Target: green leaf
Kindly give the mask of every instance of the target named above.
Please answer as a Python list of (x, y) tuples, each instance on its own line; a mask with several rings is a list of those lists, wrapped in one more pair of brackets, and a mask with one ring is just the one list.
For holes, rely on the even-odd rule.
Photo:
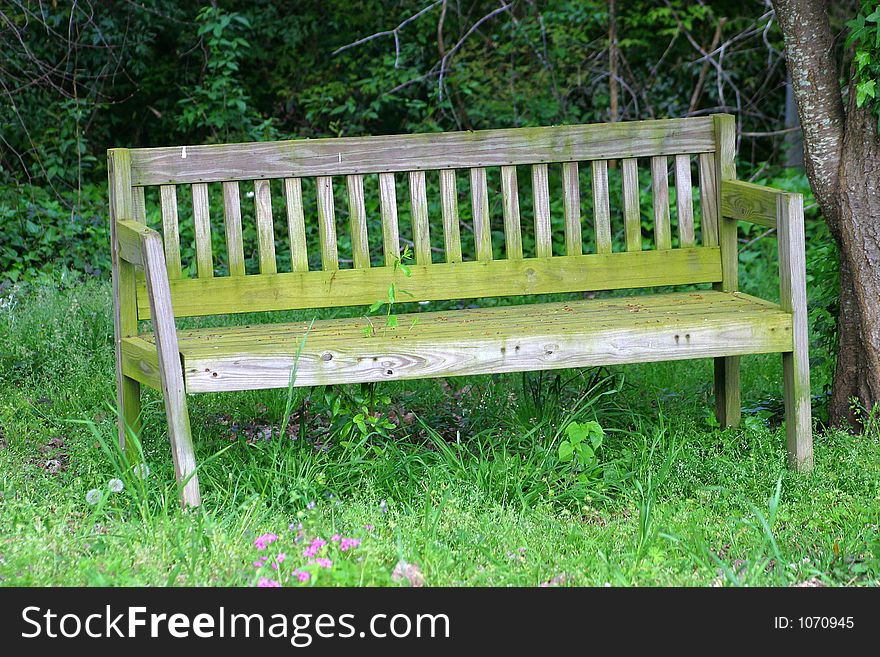
[(383, 300), (377, 300), (369, 307), (369, 311), (370, 313), (374, 313), (378, 311), (385, 303), (385, 301)]
[(396, 315), (390, 314), (392, 315), (388, 315), (386, 322), (386, 326), (389, 327), (393, 328), (398, 326), (398, 319)]
[(569, 441), (562, 441), (559, 446), (559, 455), (560, 461), (565, 462), (570, 462), (573, 457), (574, 449), (572, 445)]

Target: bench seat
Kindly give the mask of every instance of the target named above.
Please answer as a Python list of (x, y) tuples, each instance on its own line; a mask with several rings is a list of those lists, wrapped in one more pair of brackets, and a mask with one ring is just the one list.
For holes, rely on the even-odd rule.
[[(309, 322), (195, 329), (177, 331), (186, 389), (188, 393), (287, 387), (300, 340), (307, 336), (298, 360), (295, 386), (379, 381), (536, 370), (792, 351), (792, 316), (777, 305), (745, 294), (703, 290), (690, 292), (442, 311), (399, 315), (397, 328), (385, 328), (384, 316), (316, 320), (309, 331)], [(156, 354), (153, 333), (125, 340), (124, 351), (132, 354), (131, 365), (149, 370), (154, 366), (137, 354)]]

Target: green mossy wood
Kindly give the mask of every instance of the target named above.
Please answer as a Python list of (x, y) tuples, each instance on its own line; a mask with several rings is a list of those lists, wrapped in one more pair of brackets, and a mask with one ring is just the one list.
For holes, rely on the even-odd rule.
[[(423, 313), (369, 335), (367, 318), (320, 320), (313, 324), (298, 360), (294, 385), (305, 386), (494, 373), (713, 357), (716, 363), (716, 411), (722, 427), (739, 423), (739, 356), (781, 352), (783, 359), (789, 464), (806, 472), (812, 465), (802, 197), (735, 180), (733, 116), (472, 132), (146, 149), (111, 149), (109, 173), (121, 445), (139, 426), (141, 384), (163, 393), (182, 504), (201, 503), (186, 402), (188, 393), (286, 387), (308, 324), (273, 324), (177, 331), (176, 317), (370, 304), (387, 294), (400, 250), (396, 182), (408, 182), (415, 260), (405, 286), (411, 301), (463, 299), (712, 283), (714, 290)], [(736, 221), (748, 221), (778, 229), (781, 303), (777, 304), (737, 292)], [(180, 257), (177, 193), (189, 187), (195, 225), (197, 278), (185, 278)], [(376, 176), (380, 193), (384, 267), (370, 263), (363, 180)], [(211, 185), (222, 189), (229, 276), (215, 272), (207, 198)], [(239, 184), (253, 189), (260, 274), (245, 274)], [(455, 170), (469, 169), (475, 258), (462, 258)], [(613, 252), (607, 161), (621, 159), (625, 251)], [(553, 255), (547, 168), (560, 165), (562, 174), (565, 255)], [(333, 178), (345, 178), (353, 268), (339, 268)], [(506, 258), (493, 259), (487, 169), (499, 168)], [(638, 180), (639, 157), (652, 172), (654, 247), (646, 248), (641, 235)], [(443, 262), (433, 262), (426, 180), (430, 176), (439, 178), (443, 236)], [(310, 272), (305, 238), (306, 201), (317, 209), (321, 267)], [(145, 225), (144, 187), (159, 186), (164, 237)], [(274, 230), (271, 179), (283, 179), (288, 230)], [(521, 207), (534, 208), (534, 252), (526, 252), (519, 220)], [(278, 273), (274, 239), (285, 232), (290, 238), (291, 271)], [(516, 166), (531, 166), (531, 201), (521, 201)], [(700, 186), (700, 235), (695, 235), (691, 164)], [(582, 225), (581, 191), (593, 194), (591, 228)], [(315, 178), (316, 199), (304, 199), (302, 178)], [(578, 164), (591, 173), (592, 189), (580, 190)], [(594, 230), (595, 253), (585, 253), (583, 230)], [(670, 208), (670, 162), (676, 199), (674, 215)], [(152, 320), (153, 333), (138, 332), (142, 320)]]

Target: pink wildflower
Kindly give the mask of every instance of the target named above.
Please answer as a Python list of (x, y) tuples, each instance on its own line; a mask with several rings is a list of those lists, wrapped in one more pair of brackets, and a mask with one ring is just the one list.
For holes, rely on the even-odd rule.
[(255, 568), (259, 568), (263, 566), (263, 562), (259, 561), (255, 561), (254, 560), (253, 565)]
[(323, 568), (331, 568), (333, 561), (328, 558), (317, 558), (315, 561), (316, 564)]
[(286, 558), (286, 554), (282, 552), (277, 555), (276, 560), (279, 564), (284, 562)]
[(261, 577), (258, 582), (257, 587), (262, 588), (268, 588), (279, 587), (282, 585), (278, 581), (266, 578), (267, 577)]
[(309, 572), (297, 569), (294, 573), (294, 575), (298, 580), (300, 582), (305, 582), (309, 580), (311, 576)]
[(254, 545), (258, 550), (262, 550), (272, 543), (278, 540), (278, 536), (273, 533), (268, 533), (257, 537), (254, 541)]
[(361, 539), (355, 538), (342, 538), (340, 545), (340, 551), (346, 551), (358, 547), (361, 543)]
[(338, 534), (334, 534), (331, 538), (331, 541), (334, 542), (339, 542), (341, 538), (342, 537)]

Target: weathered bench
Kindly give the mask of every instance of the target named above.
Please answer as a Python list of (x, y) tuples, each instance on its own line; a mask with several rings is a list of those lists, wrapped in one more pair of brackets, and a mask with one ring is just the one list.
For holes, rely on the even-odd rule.
[[(140, 385), (161, 389), (182, 504), (201, 503), (187, 407), (188, 393), (286, 387), (307, 324), (271, 324), (177, 331), (176, 317), (366, 305), (386, 296), (401, 248), (396, 187), (407, 175), (414, 264), (404, 286), (415, 302), (713, 283), (712, 289), (589, 300), (419, 313), (416, 327), (403, 316), (397, 326), (365, 336), (363, 318), (320, 320), (313, 324), (298, 359), (295, 386), (355, 383), (700, 358), (714, 358), (717, 418), (722, 426), (736, 425), (740, 418), (740, 355), (782, 353), (789, 466), (807, 471), (812, 465), (802, 196), (736, 181), (734, 119), (728, 116), (525, 129), (182, 147), (109, 150), (109, 170), (120, 441), (140, 429)], [(780, 305), (737, 292), (737, 220), (776, 228), (779, 248)], [(182, 276), (177, 195), (182, 186), (191, 194), (197, 276)], [(259, 273), (247, 272), (242, 233), (240, 182), (253, 191)], [(548, 171), (561, 167), (565, 255), (553, 253)], [(383, 262), (370, 261), (364, 182), (379, 187)], [(340, 266), (333, 183), (347, 187), (352, 265)], [(227, 259), (221, 276), (212, 249), (209, 191), (222, 189)], [(475, 259), (463, 258), (456, 179), (468, 174)], [(530, 168), (534, 250), (524, 248), (516, 166)], [(638, 166), (652, 171), (653, 240), (643, 242)], [(608, 161), (619, 161), (622, 184), (622, 226), (612, 225)], [(430, 235), (426, 176), (439, 177), (439, 202), (443, 236)], [(163, 235), (146, 226), (145, 188), (159, 186)], [(592, 216), (581, 217), (579, 162), (590, 169), (593, 200)], [(315, 220), (320, 234), (320, 270), (310, 270), (305, 226)], [(284, 190), (286, 229), (276, 231), (270, 180)], [(274, 246), (285, 230), (292, 256), (280, 272)], [(492, 220), (503, 228), (504, 258), (493, 258)], [(699, 175), (699, 242), (695, 235), (692, 169)], [(672, 164), (677, 231), (672, 231), (668, 167)], [(500, 166), (500, 190), (489, 190), (486, 170)], [(501, 211), (491, 210), (490, 193), (500, 191)], [(613, 249), (613, 231), (619, 231), (626, 251)], [(304, 195), (303, 180), (314, 179), (314, 196)], [(142, 320), (152, 320), (152, 333), (138, 331)]]

